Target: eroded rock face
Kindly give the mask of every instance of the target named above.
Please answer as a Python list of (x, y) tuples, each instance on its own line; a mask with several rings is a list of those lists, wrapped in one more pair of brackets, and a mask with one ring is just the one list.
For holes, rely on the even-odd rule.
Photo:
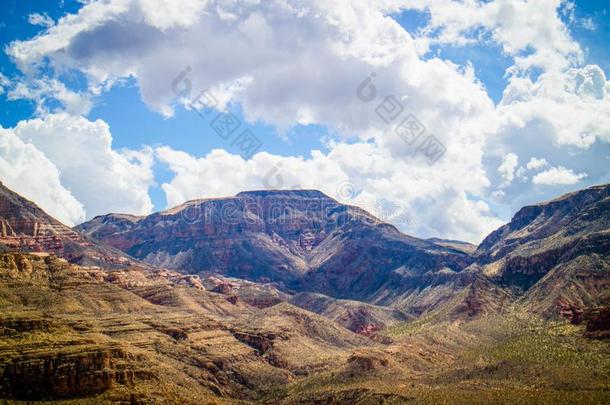
[[(288, 288), (299, 290), (319, 291), (333, 296), (364, 299), (387, 282), (392, 270), (405, 265), (418, 275), (446, 267), (459, 271), (472, 261), (467, 253), (431, 242), (403, 235), (395, 227), (384, 223), (359, 208), (341, 204), (318, 191), (308, 190), (289, 191), (257, 191), (240, 193), (233, 198), (190, 201), (172, 209), (135, 220), (121, 220), (118, 226), (116, 216), (100, 218), (78, 226), (80, 232), (101, 240), (153, 265), (166, 267), (190, 273), (210, 272), (262, 282), (277, 282)], [(420, 284), (421, 279), (416, 277), (412, 284)]]
[(478, 264), (482, 266), (483, 272), (499, 285), (523, 296), (522, 302), (533, 312), (552, 317), (565, 317), (576, 323), (580, 322), (582, 308), (600, 305), (602, 295), (610, 285), (610, 191), (610, 185), (600, 185), (568, 194), (548, 202), (525, 207), (518, 211), (510, 222), (489, 235), (480, 245), (475, 253)]
[[(607, 231), (610, 226), (610, 185), (600, 185), (565, 195), (549, 202), (524, 207), (517, 212), (511, 221), (486, 237), (477, 249), (478, 261), (482, 263), (492, 262), (515, 253), (519, 253), (529, 251), (533, 253), (552, 244), (556, 248), (568, 242), (572, 242), (582, 236)], [(558, 238), (557, 243), (551, 243), (550, 237)]]
[(100, 348), (78, 349), (74, 352), (64, 351), (44, 353), (43, 348), (10, 359), (10, 363), (3, 365), (1, 392), (3, 397), (24, 400), (39, 400), (49, 398), (73, 398), (93, 395), (109, 389), (115, 384), (133, 385), (136, 374), (138, 378), (152, 378), (152, 374), (141, 371), (136, 371), (121, 364), (121, 360), (127, 358), (127, 354), (119, 348)]
[(591, 338), (604, 339), (610, 338), (610, 306), (603, 306), (605, 307), (590, 308), (584, 311), (584, 318), (587, 323), (585, 335)]
[(108, 266), (127, 266), (133, 261), (120, 251), (108, 248), (84, 237), (47, 214), (32, 202), (11, 191), (0, 183), (0, 246), (9, 251), (38, 252), (51, 253), (63, 257), (72, 262), (86, 264), (102, 264)]
[(583, 309), (578, 306), (571, 303), (567, 300), (562, 298), (557, 301), (557, 307), (558, 305), (560, 315), (565, 318), (569, 320), (573, 324), (580, 324), (583, 320)]
[(65, 241), (80, 241), (79, 234), (49, 216), (32, 203), (19, 196), (0, 184), (0, 243), (11, 249), (63, 253)]

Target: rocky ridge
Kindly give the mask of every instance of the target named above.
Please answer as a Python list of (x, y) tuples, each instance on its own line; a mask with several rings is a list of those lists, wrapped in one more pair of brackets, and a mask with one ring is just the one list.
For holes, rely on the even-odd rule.
[(101, 244), (82, 235), (48, 215), (35, 204), (10, 190), (0, 183), (0, 247), (6, 251), (14, 251), (52, 253), (60, 256), (71, 262), (90, 265), (94, 264), (113, 267), (126, 267), (135, 261), (119, 250)]
[[(234, 197), (223, 199), (194, 200), (172, 209), (133, 220), (119, 221), (116, 214), (100, 217), (76, 227), (79, 232), (123, 250), (127, 253), (152, 265), (165, 267), (189, 273), (214, 273), (261, 282), (276, 282), (288, 290), (319, 292), (339, 298), (366, 300), (391, 279), (396, 286), (418, 285), (432, 273), (448, 268), (458, 272), (472, 262), (471, 256), (461, 250), (405, 235), (392, 226), (383, 222), (359, 208), (339, 203), (318, 191), (308, 190), (289, 191), (256, 191), (240, 193)], [(394, 270), (402, 266), (410, 271), (400, 274)]]
[[(145, 218), (119, 216), (95, 218), (95, 231), (123, 242), (139, 241), (129, 249), (165, 249), (170, 260), (180, 260), (180, 251), (170, 254), (172, 237), (185, 247), (192, 238), (218, 256), (208, 260), (229, 264), (224, 274), (201, 270), (197, 274), (145, 265), (134, 259), (127, 266), (77, 265), (67, 246), (87, 242), (107, 253), (115, 250), (80, 233), (78, 242), (61, 239), (63, 249), (46, 251), (42, 242), (32, 251), (19, 244), (0, 254), (0, 399), (11, 401), (71, 401), (97, 403), (402, 403), (410, 401), (429, 403), (513, 400), (517, 402), (607, 402), (610, 355), (607, 343), (607, 257), (604, 193), (584, 190), (585, 198), (576, 193), (552, 209), (544, 205), (537, 215), (526, 215), (490, 240), (491, 248), (470, 257), (467, 245), (453, 241), (424, 241), (407, 236), (356, 208), (330, 204), (328, 211), (293, 200), (321, 198), (318, 192), (254, 192), (231, 200), (201, 200)], [(532, 259), (512, 239), (522, 236), (525, 228), (537, 234), (525, 243), (541, 242), (535, 253), (543, 259)], [(289, 269), (287, 278), (270, 271), (290, 253), (295, 263), (306, 263), (304, 272)], [(206, 222), (195, 214), (211, 203), (212, 218), (239, 215), (244, 222)], [(238, 259), (263, 267), (248, 280), (232, 276), (250, 268), (230, 267)], [(258, 198), (279, 214), (268, 215), (239, 205)], [(542, 273), (533, 283), (508, 264), (511, 260), (529, 262), (528, 275)], [(200, 233), (210, 223), (224, 232), (203, 242)], [(14, 231), (21, 218), (10, 211), (4, 218)], [(557, 208), (566, 223), (557, 229), (544, 222), (559, 220)], [(18, 199), (26, 214), (32, 212), (33, 203)], [(292, 217), (301, 218), (302, 229), (289, 224)], [(341, 295), (361, 296), (370, 302), (347, 299)], [(239, 243), (223, 240), (225, 231)], [(309, 287), (319, 292), (296, 292)], [(260, 242), (248, 252), (244, 246)]]

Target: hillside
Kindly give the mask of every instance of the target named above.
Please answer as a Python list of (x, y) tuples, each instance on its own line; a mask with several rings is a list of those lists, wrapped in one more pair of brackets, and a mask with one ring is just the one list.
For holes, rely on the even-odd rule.
[(521, 302), (535, 313), (550, 316), (558, 316), (563, 310), (569, 317), (571, 311), (582, 311), (586, 308), (610, 304), (610, 203), (610, 185), (594, 187), (568, 194), (548, 202), (525, 207), (518, 211), (510, 222), (488, 236), (478, 248), (475, 254), (484, 274), (500, 285), (521, 295)]
[[(441, 271), (448, 268), (458, 272), (472, 262), (471, 256), (461, 250), (405, 235), (359, 208), (341, 204), (318, 191), (296, 190), (292, 191), (261, 191), (243, 192), (231, 198), (190, 201), (180, 206), (142, 218), (127, 218), (114, 214), (96, 218), (74, 228), (83, 234), (100, 240), (152, 265), (165, 267), (189, 273), (215, 273), (257, 281), (275, 281), (292, 290), (320, 292), (338, 298), (366, 300), (390, 280), (399, 287), (422, 284), (425, 273)], [(402, 267), (409, 270), (401, 273), (395, 270)]]
[[(472, 257), (455, 241), (423, 241), (406, 235), (353, 207), (334, 205), (326, 216), (305, 209), (303, 204), (322, 197), (316, 192), (244, 193), (262, 207), (269, 197), (285, 216), (250, 215), (251, 209), (232, 209), (244, 222), (227, 222), (219, 213), (226, 204), (245, 207), (244, 198), (199, 201), (146, 217), (115, 215), (96, 218), (75, 232), (55, 221), (32, 203), (5, 189), (3, 196), (4, 252), (0, 254), (0, 398), (9, 401), (48, 401), (90, 403), (337, 403), (550, 402), (609, 402), (610, 354), (607, 301), (608, 263), (607, 237), (608, 185), (579, 192), (520, 211), (511, 222), (487, 238)], [(164, 249), (191, 244), (216, 252), (207, 261), (230, 265), (224, 271), (189, 274), (182, 269), (166, 269), (129, 258), (119, 266), (113, 261), (82, 264), (89, 252), (116, 252), (90, 235), (121, 244), (140, 238), (127, 252), (149, 251), (154, 245)], [(217, 221), (205, 222), (186, 208), (219, 206)], [(236, 255), (255, 240), (271, 241), (262, 249), (251, 247), (260, 256)], [(271, 267), (291, 260), (305, 264), (304, 271)], [(79, 264), (65, 247), (71, 242), (85, 251)], [(345, 286), (352, 295), (366, 296), (369, 302), (336, 297)], [(210, 223), (224, 231), (207, 238), (201, 235)], [(235, 277), (261, 263), (271, 266), (246, 274), (250, 280)], [(525, 277), (511, 265), (515, 261), (529, 263)], [(541, 258), (553, 258), (553, 265), (539, 267)], [(185, 263), (178, 252), (168, 263)], [(304, 286), (316, 287), (320, 292), (305, 291)], [(537, 251), (525, 247), (538, 241)], [(230, 267), (241, 259), (245, 267)], [(560, 255), (548, 254), (562, 246)]]
[(34, 203), (13, 192), (0, 183), (0, 249), (8, 251), (16, 250), (20, 251), (53, 253), (65, 258), (70, 262), (91, 265), (99, 265), (115, 267), (124, 267), (136, 262), (121, 251), (99, 243), (76, 232), (58, 221), (47, 214)]

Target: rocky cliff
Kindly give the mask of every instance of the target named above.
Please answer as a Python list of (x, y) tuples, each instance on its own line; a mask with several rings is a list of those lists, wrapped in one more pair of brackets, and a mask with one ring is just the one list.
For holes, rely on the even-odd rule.
[(35, 204), (10, 190), (0, 183), (0, 247), (8, 251), (52, 253), (65, 258), (71, 262), (85, 264), (98, 264), (106, 266), (119, 267), (127, 266), (134, 260), (118, 250), (100, 244), (80, 234), (48, 215)]
[(610, 289), (610, 185), (601, 185), (571, 193), (548, 202), (525, 207), (518, 211), (510, 222), (489, 235), (480, 245), (475, 254), (484, 274), (499, 285), (511, 290), (523, 297), (519, 300), (533, 312), (555, 317), (572, 305), (580, 311), (587, 307), (593, 307), (606, 303), (610, 297), (607, 293)]
[(176, 269), (189, 273), (211, 272), (258, 281), (274, 281), (282, 283), (286, 288), (302, 291), (315, 291), (342, 298), (367, 299), (391, 278), (403, 289), (423, 283), (425, 273), (440, 271), (447, 268), (458, 272), (473, 261), (469, 255), (461, 250), (408, 236), (359, 208), (341, 204), (318, 191), (310, 190), (291, 191), (261, 191), (243, 192), (231, 198), (190, 201), (180, 206), (142, 218), (126, 218), (113, 214), (98, 218), (78, 226), (76, 230), (88, 236), (99, 239), (153, 265)]

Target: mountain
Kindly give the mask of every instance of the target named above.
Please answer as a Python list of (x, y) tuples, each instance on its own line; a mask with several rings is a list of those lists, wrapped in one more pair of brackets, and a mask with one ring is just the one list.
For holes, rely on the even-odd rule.
[(398, 288), (418, 287), (437, 272), (459, 272), (472, 262), (470, 255), (459, 249), (404, 235), (393, 226), (383, 222), (359, 208), (342, 204), (316, 190), (295, 190), (291, 191), (253, 191), (240, 193), (230, 198), (195, 200), (165, 211), (138, 218), (115, 214), (98, 217), (75, 228), (80, 233), (100, 240), (152, 265), (165, 267), (189, 273), (215, 273), (257, 281), (272, 281), (280, 283), (288, 290), (319, 292), (338, 298), (367, 300), (379, 291), (379, 287), (392, 285)]
[[(351, 351), (376, 345), (369, 338), (355, 333), (324, 317), (289, 304), (286, 296), (273, 287), (240, 280), (212, 277), (202, 280), (198, 277), (142, 264), (117, 250), (76, 232), (57, 221), (31, 202), (2, 186), (0, 190), (0, 213), (3, 251), (0, 255), (0, 398), (4, 401), (72, 401), (91, 403), (216, 403), (258, 400), (272, 388), (281, 387), (297, 378), (328, 368), (341, 366)], [(240, 294), (229, 295), (234, 287)], [(121, 220), (133, 218), (120, 215)]]
[[(609, 403), (610, 357), (608, 307), (579, 308), (575, 296), (585, 305), (603, 303), (607, 275), (607, 187), (588, 189), (538, 206), (536, 215), (516, 214), (514, 220), (489, 237), (473, 257), (439, 244), (461, 245), (454, 241), (424, 241), (407, 236), (358, 209), (333, 203), (323, 217), (315, 204), (305, 209), (302, 199), (311, 204), (326, 197), (316, 192), (254, 192), (230, 199), (202, 200), (146, 217), (118, 215), (99, 217), (79, 228), (105, 239), (134, 252), (170, 247), (174, 236), (179, 247), (196, 244), (218, 254), (209, 260), (219, 265), (235, 263), (221, 253), (241, 254), (240, 246), (257, 243), (250, 255), (238, 256), (246, 263), (259, 253), (256, 264), (289, 261), (286, 251), (306, 264), (304, 273), (288, 268), (290, 277), (281, 277), (265, 267), (251, 281), (226, 275), (253, 268), (228, 267), (225, 275), (205, 272), (200, 276), (146, 265), (132, 258), (132, 265), (116, 266), (112, 260), (92, 266), (73, 263), (66, 246), (114, 252), (102, 243), (71, 231), (28, 201), (7, 190), (2, 190), (4, 252), (0, 252), (0, 399), (8, 403), (39, 401), (61, 403), (261, 403), (265, 404), (364, 403), (588, 403)], [(526, 234), (528, 228), (551, 250), (563, 246), (563, 255), (548, 254), (517, 271), (507, 263), (526, 253), (521, 246), (532, 241), (513, 242)], [(305, 291), (296, 293), (289, 288), (312, 287), (333, 293), (342, 284), (369, 298), (370, 303)], [(560, 310), (571, 315), (572, 324), (561, 318), (551, 321), (543, 309), (556, 291), (570, 304)], [(198, 264), (186, 254), (166, 254), (167, 262)], [(215, 226), (221, 231), (206, 244), (200, 233)], [(197, 212), (211, 205), (211, 221), (205, 221)], [(273, 216), (257, 210), (257, 205), (271, 204)], [(362, 279), (380, 282), (367, 291)], [(547, 258), (555, 258), (551, 267), (537, 267)], [(148, 241), (139, 233), (148, 228)], [(581, 310), (583, 323), (574, 318)], [(93, 260), (84, 253), (79, 260)], [(243, 209), (244, 200), (254, 203)], [(566, 221), (558, 228), (553, 221)]]
[[(281, 291), (323, 294), (336, 302), (355, 300), (392, 308), (417, 316), (433, 311), (443, 311), (448, 316), (460, 318), (501, 311), (516, 301), (531, 310), (549, 317), (566, 316), (607, 302), (610, 214), (608, 198), (610, 186), (604, 185), (575, 192), (551, 201), (521, 208), (509, 223), (490, 234), (478, 247), (459, 241), (436, 239), (423, 240), (403, 234), (393, 226), (383, 222), (357, 207), (341, 204), (318, 191), (309, 190), (241, 192), (234, 197), (191, 201), (166, 211), (141, 217), (113, 214), (98, 217), (75, 228), (82, 234), (96, 238), (150, 264), (193, 274), (217, 274), (260, 282), (274, 282)], [(344, 325), (358, 321), (351, 317)], [(325, 308), (314, 312), (326, 313)]]
[(438, 238), (429, 238), (426, 240), (438, 245), (450, 247), (464, 252), (469, 254), (473, 254), (476, 250), (477, 246), (468, 242), (461, 241), (455, 240), (450, 240)]
[(34, 203), (20, 196), (0, 183), (0, 250), (11, 251), (38, 252), (53, 253), (66, 259), (70, 262), (91, 265), (100, 265), (118, 267), (125, 267), (135, 261), (119, 250), (99, 243), (76, 232), (58, 221), (47, 214)]
[(520, 301), (534, 312), (554, 316), (566, 311), (571, 316), (571, 312), (610, 303), (610, 185), (601, 185), (571, 193), (550, 201), (522, 208), (514, 216), (511, 221), (486, 237), (475, 252), (476, 260), (485, 275), (497, 284), (510, 290), (521, 296)]

